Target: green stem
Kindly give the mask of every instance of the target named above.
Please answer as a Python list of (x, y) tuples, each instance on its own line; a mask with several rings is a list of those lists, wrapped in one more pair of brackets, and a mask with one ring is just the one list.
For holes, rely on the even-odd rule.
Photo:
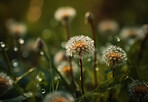
[(50, 65), (48, 66), (52, 66), (49, 68), (51, 68), (59, 75), (61, 79), (64, 83), (66, 87), (66, 89), (67, 87), (70, 91), (71, 89), (66, 81), (59, 71), (52, 65), (51, 64), (50, 58), (49, 57), (45, 51), (44, 57), (45, 56), (46, 59)]
[(97, 60), (97, 56), (96, 45), (96, 41), (95, 32), (94, 28), (93, 21), (90, 21), (90, 24), (92, 32), (94, 43), (94, 49), (95, 47), (94, 54), (94, 85), (96, 89), (97, 85), (97, 73), (96, 69), (97, 63), (96, 64)]
[(15, 76), (14, 76), (12, 68), (10, 62), (9, 58), (5, 50), (3, 48), (3, 54), (7, 64), (9, 71), (10, 74), (15, 81)]
[(81, 85), (82, 93), (84, 96), (84, 92), (83, 83), (83, 74), (82, 63), (82, 59), (80, 57), (80, 62), (81, 74)]
[[(67, 19), (69, 18), (65, 19), (65, 25), (67, 37), (67, 42), (70, 38), (70, 30), (69, 26), (70, 28), (69, 23), (69, 19)], [(70, 68), (70, 73), (72, 81), (72, 82), (74, 85), (75, 86), (73, 73), (72, 64), (72, 57), (70, 56), (68, 57)]]

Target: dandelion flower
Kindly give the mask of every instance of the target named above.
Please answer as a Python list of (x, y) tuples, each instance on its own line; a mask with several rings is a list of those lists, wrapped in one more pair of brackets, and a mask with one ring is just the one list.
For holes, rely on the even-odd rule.
[(70, 7), (61, 7), (57, 9), (54, 16), (56, 17), (54, 18), (58, 21), (61, 21), (70, 19), (70, 20), (74, 18), (76, 14), (76, 12), (74, 8)]
[(66, 44), (66, 51), (69, 56), (73, 56), (77, 58), (81, 58), (79, 57), (83, 58), (89, 56), (91, 56), (94, 52), (94, 41), (90, 38), (88, 36), (80, 35), (81, 36), (77, 36), (70, 38)]
[[(61, 72), (61, 74), (68, 78), (70, 77), (70, 66), (68, 62), (65, 61), (61, 63), (58, 67), (59, 72)], [(74, 62), (72, 62), (73, 73), (75, 77), (78, 71), (78, 65)]]
[(126, 27), (122, 29), (120, 33), (120, 37), (123, 39), (131, 38), (135, 38), (139, 39), (143, 38), (144, 33), (143, 35), (142, 32), (142, 30), (140, 28), (136, 27), (128, 27), (130, 28)]
[(10, 33), (16, 36), (20, 35), (18, 36), (23, 35), (26, 33), (27, 29), (25, 25), (22, 23), (15, 22), (11, 23), (7, 26), (9, 31), (10, 31)]
[(103, 20), (105, 21), (101, 21), (98, 25), (98, 28), (99, 32), (109, 32), (107, 31), (116, 32), (119, 28), (119, 26), (117, 22), (112, 20)]
[(127, 59), (127, 56), (124, 50), (122, 50), (122, 48), (115, 46), (109, 46), (105, 51), (103, 55), (103, 58), (107, 65), (113, 65), (114, 63), (115, 66), (119, 66), (125, 64)]
[(12, 89), (13, 84), (13, 80), (8, 76), (4, 73), (1, 72), (0, 75), (0, 95), (4, 93), (10, 89), (11, 87)]
[(146, 82), (142, 82), (135, 80), (137, 81), (134, 81), (131, 85), (130, 83), (129, 90), (130, 94), (133, 96), (141, 98), (147, 96), (148, 94), (148, 84)]
[(45, 98), (43, 102), (74, 102), (74, 100), (73, 95), (72, 97), (69, 93), (63, 92), (53, 92), (55, 93), (47, 94), (45, 97)]

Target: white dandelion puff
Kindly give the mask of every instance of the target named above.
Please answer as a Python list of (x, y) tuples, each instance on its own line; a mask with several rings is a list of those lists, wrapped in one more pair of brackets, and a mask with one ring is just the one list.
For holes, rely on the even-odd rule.
[(84, 58), (90, 56), (92, 56), (94, 52), (94, 41), (90, 38), (87, 36), (82, 35), (78, 36), (75, 36), (71, 38), (70, 39), (66, 44), (66, 51), (69, 56), (73, 56), (77, 58), (81, 58), (79, 57)]
[[(65, 61), (61, 63), (58, 67), (58, 71), (61, 72), (62, 75), (68, 78), (70, 78), (71, 74), (70, 76), (70, 66), (68, 62)], [(77, 74), (79, 69), (77, 64), (74, 62), (72, 62), (73, 73), (75, 77)]]
[(0, 75), (0, 94), (2, 94), (6, 92), (11, 88), (12, 88), (14, 81), (8, 76), (4, 73), (1, 72)]
[(110, 46), (104, 51), (103, 58), (104, 62), (109, 66), (114, 64), (115, 66), (119, 66), (125, 64), (127, 59), (127, 56), (125, 52), (122, 48), (115, 46)]
[(144, 97), (148, 95), (148, 84), (145, 82), (141, 82), (137, 80), (133, 81), (129, 86), (129, 91), (131, 96), (140, 97), (138, 98)]
[(62, 21), (65, 20), (70, 19), (70, 20), (74, 18), (76, 14), (76, 10), (74, 8), (67, 6), (69, 7), (61, 7), (56, 10), (55, 15), (54, 15), (56, 20), (58, 21)]
[(44, 101), (42, 102), (74, 102), (74, 100), (73, 96), (72, 96), (68, 93), (60, 91), (60, 93), (58, 90), (57, 92), (51, 93), (46, 95)]
[(105, 20), (101, 21), (98, 25), (98, 31), (101, 32), (109, 32), (107, 31), (116, 32), (119, 28), (119, 26), (117, 22), (112, 20)]

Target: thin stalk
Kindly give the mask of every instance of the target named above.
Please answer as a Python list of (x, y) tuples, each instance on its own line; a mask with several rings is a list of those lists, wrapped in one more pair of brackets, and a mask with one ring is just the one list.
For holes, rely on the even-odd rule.
[(143, 54), (146, 43), (146, 42), (148, 39), (148, 33), (146, 33), (146, 35), (144, 39), (143, 39), (141, 43), (140, 48), (138, 59), (138, 68), (140, 65)]
[(30, 69), (22, 75), (16, 78), (15, 83), (16, 84), (22, 79), (31, 73), (36, 70), (36, 68), (32, 68)]
[(139, 102), (142, 102), (142, 97), (139, 97)]
[[(115, 73), (115, 62), (113, 60), (113, 66), (112, 66), (113, 68), (112, 75), (114, 79)], [(109, 102), (112, 102), (112, 93), (110, 91), (109, 98)], [(111, 86), (111, 85), (110, 84), (110, 86)]]
[(94, 28), (93, 21), (90, 21), (90, 24), (92, 32), (94, 43), (94, 49), (95, 47), (94, 54), (94, 85), (96, 89), (97, 85), (97, 73), (96, 69), (97, 63), (96, 64), (97, 60), (97, 56), (96, 45), (96, 41), (95, 32)]
[(71, 89), (66, 81), (59, 71), (52, 65), (51, 64), (50, 59), (46, 53), (44, 55), (46, 59), (50, 65), (48, 66), (52, 66), (49, 68), (51, 68), (59, 75), (61, 79), (64, 83), (66, 87), (66, 89), (67, 87), (70, 91)]
[[(67, 37), (67, 42), (70, 38), (70, 32), (69, 19), (67, 19), (69, 18), (65, 19), (65, 26)], [(72, 66), (72, 57), (70, 56), (68, 57), (70, 68), (70, 73), (72, 81), (73, 84), (74, 82), (74, 80)]]
[(83, 83), (83, 73), (82, 64), (82, 60), (80, 56), (80, 62), (81, 74), (81, 87), (82, 93), (84, 96), (84, 92)]
[(112, 94), (110, 92), (109, 102), (112, 102)]
[(9, 71), (10, 74), (15, 81), (15, 76), (14, 76), (12, 68), (10, 62), (9, 58), (5, 50), (3, 48), (3, 54), (7, 64)]
[(115, 63), (113, 61), (113, 68), (112, 75), (114, 79), (115, 73)]

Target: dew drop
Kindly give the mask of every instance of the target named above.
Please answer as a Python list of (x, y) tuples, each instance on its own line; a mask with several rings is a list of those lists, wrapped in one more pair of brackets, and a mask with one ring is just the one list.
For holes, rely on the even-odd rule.
[(4, 48), (6, 47), (5, 43), (1, 42), (0, 41), (0, 45), (3, 49)]
[(95, 70), (98, 71), (99, 69), (97, 66)]
[(44, 53), (43, 50), (42, 52), (41, 50), (40, 55), (42, 55), (43, 57)]
[(20, 44), (24, 44), (24, 40), (21, 38), (18, 40)]
[(91, 60), (91, 58), (88, 58), (87, 61), (90, 62)]
[(44, 89), (42, 89), (42, 94), (45, 94), (46, 92), (46, 90)]
[(80, 77), (80, 82), (81, 80), (81, 75)]
[(14, 51), (17, 52), (18, 50), (18, 48), (16, 47), (14, 47)]
[(117, 42), (120, 42), (120, 38), (118, 36), (117, 38)]
[(14, 61), (13, 64), (14, 67), (17, 67), (18, 66), (18, 62)]
[(40, 78), (39, 76), (38, 74), (37, 78), (40, 83), (42, 80), (41, 76)]

